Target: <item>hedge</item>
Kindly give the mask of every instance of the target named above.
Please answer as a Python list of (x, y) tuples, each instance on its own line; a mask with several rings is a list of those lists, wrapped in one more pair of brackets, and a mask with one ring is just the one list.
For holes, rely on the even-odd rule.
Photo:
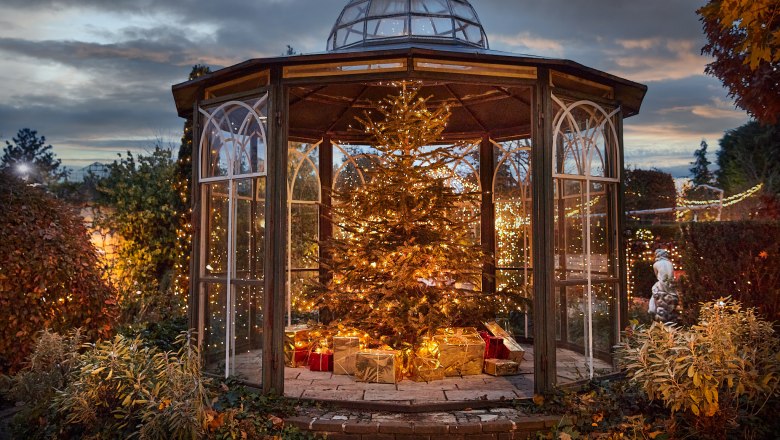
[(689, 223), (682, 226), (682, 238), (679, 243), (682, 256), (682, 268), (685, 274), (681, 279), (681, 290), (684, 307), (683, 317), (686, 323), (695, 322), (701, 302), (710, 301), (720, 297), (730, 296), (747, 307), (756, 307), (765, 318), (776, 323), (780, 322), (780, 222), (739, 221), (728, 222)]

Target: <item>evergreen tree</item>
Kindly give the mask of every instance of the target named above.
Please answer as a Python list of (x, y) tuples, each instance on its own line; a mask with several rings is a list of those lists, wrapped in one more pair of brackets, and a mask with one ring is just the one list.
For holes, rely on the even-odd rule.
[(694, 152), (695, 161), (690, 164), (694, 166), (689, 170), (692, 174), (692, 181), (694, 185), (711, 184), (713, 180), (713, 176), (709, 169), (710, 162), (707, 158), (707, 151), (708, 145), (705, 140), (701, 140), (700, 148)]
[[(173, 283), (174, 293), (180, 297), (182, 303), (186, 303), (185, 296), (189, 289), (189, 279), (192, 232), (193, 230), (191, 222), (192, 208), (190, 198), (192, 187), (192, 158), (194, 145), (193, 132), (193, 121), (191, 116), (185, 120), (178, 156), (176, 168), (176, 185), (179, 195), (179, 202), (176, 207), (178, 220), (176, 247), (176, 255), (174, 267), (174, 279)], [(210, 68), (205, 65), (194, 65), (189, 75), (189, 80), (193, 80), (211, 72)]]
[(50, 184), (68, 176), (68, 171), (61, 167), (61, 162), (52, 151), (53, 146), (47, 145), (45, 136), (38, 137), (37, 131), (25, 128), (18, 131), (16, 137), (12, 138), (13, 143), (6, 141), (6, 146), (0, 159), (0, 170), (11, 168), (27, 167), (16, 172), (24, 174), (25, 179), (37, 183)]
[(452, 185), (453, 172), (449, 166), (456, 158), (448, 147), (438, 145), (451, 112), (446, 106), (429, 110), (426, 99), (419, 97), (416, 89), (404, 82), (398, 95), (388, 97), (376, 105), (380, 118), (374, 118), (370, 112), (358, 120), (378, 151), (382, 161), (365, 171), (367, 178), (364, 185), (344, 192), (334, 191), (332, 219), (335, 237), (325, 244), (330, 259), (321, 263), (334, 274), (314, 300), (315, 307), (327, 307), (340, 324), (357, 327), (395, 348), (416, 344), (425, 336), (444, 326), (474, 324), (484, 317), (495, 316), (498, 299), (481, 294), (481, 268), (487, 259), (473, 231), (479, 210), (479, 194), (475, 192), (457, 192)]

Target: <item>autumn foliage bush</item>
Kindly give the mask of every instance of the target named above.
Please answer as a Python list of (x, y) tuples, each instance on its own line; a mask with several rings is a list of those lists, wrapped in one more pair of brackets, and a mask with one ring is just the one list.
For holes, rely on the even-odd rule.
[(11, 373), (18, 371), (32, 351), (35, 337), (40, 330), (48, 328), (62, 333), (74, 327), (82, 327), (84, 336), (89, 339), (108, 336), (112, 329), (115, 301), (114, 291), (102, 280), (97, 252), (91, 243), (82, 219), (73, 208), (49, 195), (42, 189), (29, 186), (8, 173), (0, 173), (0, 288), (0, 373)]
[[(737, 302), (730, 299), (720, 299), (702, 305), (698, 323), (689, 329), (655, 322), (648, 328), (635, 328), (628, 331), (623, 343), (618, 346), (617, 354), (632, 381), (642, 386), (650, 399), (663, 402), (688, 430), (696, 433), (696, 438), (774, 438), (775, 432), (760, 432), (774, 421), (765, 418), (776, 410), (780, 393), (780, 341), (770, 323), (758, 317), (752, 308), (745, 309)], [(759, 420), (758, 427), (749, 425), (750, 420)]]
[(728, 296), (748, 307), (753, 307), (769, 321), (780, 322), (780, 222), (741, 221), (737, 222), (720, 222), (690, 223), (683, 225), (681, 238), (679, 242), (682, 258), (681, 266), (685, 274), (681, 281), (682, 302), (684, 306), (683, 317), (686, 324), (694, 324), (701, 303)]

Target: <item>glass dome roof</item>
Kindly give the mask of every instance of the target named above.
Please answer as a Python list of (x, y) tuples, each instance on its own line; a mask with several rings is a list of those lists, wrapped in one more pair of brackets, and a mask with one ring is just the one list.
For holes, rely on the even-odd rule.
[(350, 0), (341, 13), (328, 39), (327, 50), (331, 51), (346, 48), (395, 43), (401, 41), (420, 41), (489, 49), (486, 35), (475, 10), (467, 0)]

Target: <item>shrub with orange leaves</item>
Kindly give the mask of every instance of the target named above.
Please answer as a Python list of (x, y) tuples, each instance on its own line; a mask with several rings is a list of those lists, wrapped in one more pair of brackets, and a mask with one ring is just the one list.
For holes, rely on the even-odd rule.
[(82, 327), (84, 336), (91, 340), (111, 335), (116, 300), (114, 290), (102, 280), (97, 252), (91, 243), (82, 219), (72, 207), (55, 198), (40, 188), (30, 186), (4, 171), (0, 176), (0, 280), (0, 373), (10, 374), (18, 371), (27, 357), (31, 354), (36, 334), (45, 328), (64, 333), (74, 327)]

